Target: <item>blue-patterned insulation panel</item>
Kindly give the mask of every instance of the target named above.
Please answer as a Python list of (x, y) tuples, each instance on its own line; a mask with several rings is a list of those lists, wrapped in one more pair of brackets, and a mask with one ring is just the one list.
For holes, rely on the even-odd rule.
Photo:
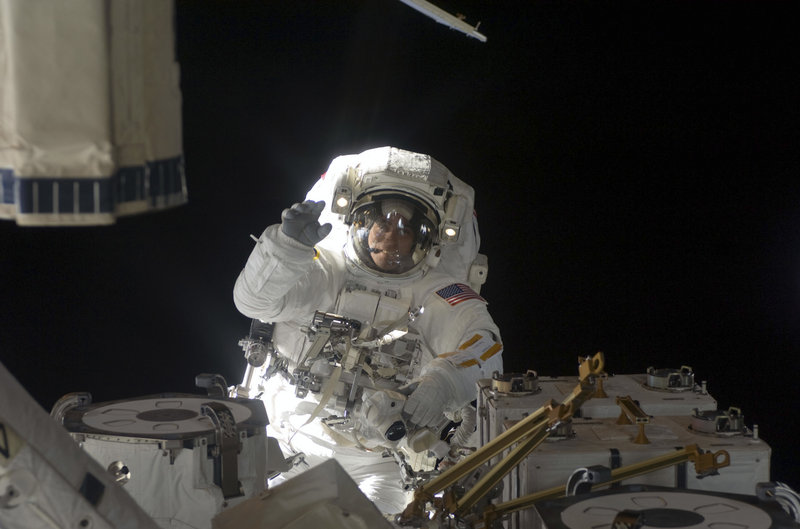
[(16, 204), (17, 214), (104, 214), (113, 213), (118, 204), (148, 200), (151, 206), (160, 206), (168, 202), (175, 203), (174, 197), (185, 194), (185, 178), (183, 156), (145, 163), (143, 166), (122, 167), (111, 177), (89, 178), (16, 177), (12, 169), (0, 168), (0, 204)]

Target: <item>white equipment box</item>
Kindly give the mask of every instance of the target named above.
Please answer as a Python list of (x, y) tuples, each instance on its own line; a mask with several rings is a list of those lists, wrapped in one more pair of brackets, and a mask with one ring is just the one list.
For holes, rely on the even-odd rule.
[[(521, 497), (534, 492), (566, 484), (568, 477), (577, 469), (597, 465), (613, 468), (628, 465), (666, 454), (694, 443), (703, 450), (713, 452), (724, 450), (730, 455), (730, 466), (720, 469), (718, 475), (698, 479), (689, 463), (639, 476), (623, 483), (632, 483), (754, 495), (757, 483), (769, 481), (770, 447), (762, 440), (745, 435), (720, 437), (712, 434), (699, 434), (690, 429), (691, 417), (654, 417), (644, 430), (649, 444), (634, 444), (639, 429), (638, 425), (617, 425), (615, 419), (593, 419), (575, 418), (572, 423), (573, 437), (544, 442), (512, 471), (505, 483), (504, 500)], [(529, 509), (512, 515), (511, 528), (539, 528), (536, 512)]]
[[(580, 417), (602, 418), (619, 417), (620, 411), (615, 398), (629, 396), (650, 416), (690, 416), (694, 410), (707, 411), (718, 409), (716, 400), (699, 386), (688, 380), (687, 384), (670, 389), (648, 384), (648, 380), (657, 382), (664, 381), (662, 377), (655, 378), (653, 374), (631, 374), (611, 376), (602, 380), (602, 387), (607, 397), (593, 397), (581, 406), (579, 413)], [(503, 392), (493, 390), (492, 379), (483, 379), (478, 382), (478, 407), (480, 418), (481, 446), (505, 431), (504, 422), (520, 420), (550, 401), (560, 402), (573, 391), (578, 383), (578, 376), (538, 377), (538, 388), (529, 391)]]
[[(505, 477), (501, 501), (506, 501), (554, 487), (565, 486), (575, 470), (597, 465), (612, 469), (664, 455), (694, 443), (703, 451), (716, 452), (724, 449), (730, 456), (730, 466), (719, 469), (719, 474), (698, 479), (691, 463), (657, 471), (622, 482), (753, 495), (758, 482), (769, 481), (770, 447), (742, 427), (733, 432), (715, 432), (716, 423), (727, 420), (727, 414), (716, 412), (716, 400), (691, 381), (679, 389), (651, 387), (666, 379), (654, 379), (655, 371), (640, 375), (617, 375), (604, 380), (602, 386), (606, 396), (588, 399), (571, 423), (546, 440)], [(499, 391), (508, 388), (489, 378), (478, 382), (479, 433), (481, 445), (486, 444), (517, 422), (551, 401), (561, 402), (577, 385), (578, 377), (536, 377), (534, 373), (521, 391)], [(648, 424), (617, 424), (622, 411), (615, 399), (630, 396), (648, 416)], [(534, 508), (512, 513), (505, 526), (514, 529), (542, 528), (541, 521)], [(635, 443), (643, 425), (647, 443)]]
[(263, 404), (260, 400), (237, 399), (173, 393), (165, 393), (126, 400), (75, 406), (63, 412), (63, 425), (85, 451), (116, 477), (117, 481), (162, 528), (189, 527), (210, 529), (212, 518), (224, 510), (265, 490), (267, 449), (266, 427), (268, 422)]

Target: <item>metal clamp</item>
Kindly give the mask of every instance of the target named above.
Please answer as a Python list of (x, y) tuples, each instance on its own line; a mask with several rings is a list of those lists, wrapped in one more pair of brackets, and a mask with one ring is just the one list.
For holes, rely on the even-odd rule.
[(525, 373), (500, 373), (496, 370), (493, 374), (491, 380), (492, 390), (504, 394), (527, 395), (540, 392), (537, 371), (529, 370)]
[(742, 435), (746, 429), (743, 416), (739, 408), (731, 407), (726, 411), (714, 410), (702, 411), (695, 409), (692, 415), (692, 420), (691, 425), (692, 429), (698, 432), (723, 436)]
[(694, 374), (691, 367), (683, 365), (679, 370), (671, 369), (657, 369), (651, 366), (647, 370), (647, 385), (652, 388), (661, 390), (672, 391), (683, 391), (695, 389)]
[(202, 373), (195, 376), (195, 387), (206, 389), (208, 396), (215, 397), (226, 397), (228, 393), (227, 383), (225, 379), (222, 375), (209, 373)]
[(577, 468), (570, 476), (566, 485), (566, 496), (573, 496), (585, 493), (590, 492), (593, 486), (610, 481), (611, 477), (611, 470), (607, 467), (597, 465), (584, 468)]
[(244, 492), (238, 478), (238, 454), (241, 450), (242, 444), (238, 435), (236, 423), (233, 414), (230, 409), (221, 402), (212, 401), (201, 404), (201, 413), (210, 419), (214, 427), (216, 442), (211, 454), (214, 459), (214, 481), (222, 490), (224, 498), (243, 496)]
[(63, 420), (66, 413), (71, 409), (76, 407), (89, 405), (92, 401), (92, 397), (90, 393), (86, 392), (73, 392), (62, 396), (53, 406), (50, 412), (50, 416), (59, 424), (63, 424)]

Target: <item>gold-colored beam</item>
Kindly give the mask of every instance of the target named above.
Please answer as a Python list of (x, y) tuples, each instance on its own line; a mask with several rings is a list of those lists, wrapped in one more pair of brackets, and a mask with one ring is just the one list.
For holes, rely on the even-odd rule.
[[(429, 494), (434, 495), (453, 485), (485, 463), (525, 437), (548, 425), (547, 419), (552, 410), (559, 408), (559, 404), (552, 400), (468, 456), (464, 459), (424, 485), (420, 489)], [(602, 353), (598, 353), (592, 358), (581, 359), (579, 370), (580, 380), (574, 391), (563, 400), (561, 404), (565, 406), (571, 405), (571, 415), (591, 396), (595, 390), (591, 378), (603, 374), (604, 362), (604, 357)]]
[(604, 354), (598, 351), (592, 358), (579, 358), (579, 381), (572, 393), (559, 404), (552, 400), (479, 449), (416, 490), (412, 500), (401, 515), (401, 521), (417, 519), (423, 516), (424, 504), (434, 499), (435, 495), (451, 487), (492, 458), (499, 455), (516, 443), (525, 440), (521, 445), (513, 450), (514, 460), (505, 461), (510, 457), (504, 458), (498, 466), (481, 479), (461, 500), (445, 505), (444, 509), (453, 513), (453, 504), (461, 513), (471, 507), (497, 483), (509, 470), (515, 466), (549, 435), (550, 427), (573, 416), (584, 402), (590, 398), (596, 389), (594, 382), (595, 378), (604, 374)]
[(638, 436), (632, 441), (636, 444), (649, 444), (650, 442), (645, 433), (645, 425), (650, 423), (650, 417), (630, 396), (616, 397), (616, 403), (620, 406), (621, 414), (617, 420), (617, 424), (636, 424), (638, 427)]
[[(536, 429), (530, 436), (525, 438), (496, 465), (456, 502), (455, 513), (460, 514), (466, 513), (508, 473), (546, 439), (550, 433), (550, 428), (542, 427)], [(569, 408), (562, 405), (552, 410), (551, 415), (547, 422), (552, 425), (569, 418), (569, 415), (563, 417)]]

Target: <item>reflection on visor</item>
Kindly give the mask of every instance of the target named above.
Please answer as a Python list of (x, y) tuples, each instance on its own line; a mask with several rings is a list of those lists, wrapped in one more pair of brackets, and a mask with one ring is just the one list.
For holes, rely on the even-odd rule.
[(392, 197), (370, 203), (360, 207), (355, 211), (351, 232), (353, 247), (360, 262), (372, 270), (393, 275), (402, 274), (411, 270), (421, 263), (431, 246), (434, 224), (427, 214), (428, 210), (411, 200)]
[(409, 222), (402, 217), (393, 213), (391, 213), (384, 218), (378, 218), (374, 221), (373, 228), (376, 232), (383, 233), (390, 233), (391, 231), (395, 231), (400, 235), (404, 235), (410, 230)]

